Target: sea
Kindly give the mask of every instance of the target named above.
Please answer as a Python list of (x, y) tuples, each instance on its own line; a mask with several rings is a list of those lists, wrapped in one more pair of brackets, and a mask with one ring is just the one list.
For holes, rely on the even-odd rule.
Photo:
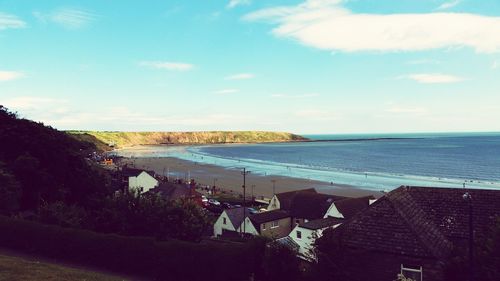
[(129, 157), (174, 157), (199, 163), (213, 164), (229, 169), (240, 169), (245, 168), (255, 174), (284, 176), (322, 181), (331, 184), (338, 184), (379, 191), (390, 190), (402, 185), (500, 189), (500, 133), (437, 133), (432, 134), (366, 134), (344, 135), (303, 135), (313, 141), (282, 143), (203, 145), (199, 146), (147, 146), (116, 151), (118, 155)]

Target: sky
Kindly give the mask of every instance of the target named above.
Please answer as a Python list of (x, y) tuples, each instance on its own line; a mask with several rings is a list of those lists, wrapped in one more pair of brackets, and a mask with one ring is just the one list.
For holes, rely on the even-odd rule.
[(0, 104), (24, 117), (61, 129), (128, 131), (171, 131), (250, 130), (285, 131), (302, 134), (320, 133), (471, 132), (500, 131), (500, 1), (494, 0), (184, 0), (157, 1), (105, 0), (67, 1), (0, 0)]

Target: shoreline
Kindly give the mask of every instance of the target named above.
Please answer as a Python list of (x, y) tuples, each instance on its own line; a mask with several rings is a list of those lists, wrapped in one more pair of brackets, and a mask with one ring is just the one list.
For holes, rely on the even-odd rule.
[[(159, 157), (155, 158), (147, 157), (133, 157), (135, 158), (124, 157), (121, 161), (121, 165), (127, 164), (142, 169), (151, 170), (161, 175), (169, 175), (170, 179), (180, 178), (184, 179), (189, 177), (195, 179), (199, 184), (212, 186), (214, 184), (227, 192), (235, 194), (243, 194), (242, 190), (243, 178), (239, 169), (229, 168), (171, 157)], [(372, 195), (377, 198), (383, 195), (381, 192), (365, 189), (351, 185), (330, 183), (322, 181), (299, 178), (285, 176), (265, 175), (250, 172), (246, 178), (246, 190), (247, 196), (252, 195), (256, 197), (262, 196), (266, 198), (272, 197), (273, 191), (273, 184), (272, 180), (275, 180), (275, 192), (278, 193), (309, 188), (315, 188), (317, 192), (321, 193), (332, 194), (349, 197), (358, 197)]]

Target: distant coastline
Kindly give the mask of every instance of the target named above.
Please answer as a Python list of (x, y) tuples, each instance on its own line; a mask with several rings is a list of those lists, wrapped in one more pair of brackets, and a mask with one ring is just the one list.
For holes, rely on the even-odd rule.
[(108, 151), (117, 148), (126, 148), (144, 145), (201, 145), (206, 144), (257, 143), (278, 143), (287, 142), (308, 141), (309, 139), (299, 135), (285, 132), (251, 131), (216, 131), (194, 132), (118, 132), (96, 131), (65, 131), (70, 135), (80, 140), (94, 143), (99, 150)]

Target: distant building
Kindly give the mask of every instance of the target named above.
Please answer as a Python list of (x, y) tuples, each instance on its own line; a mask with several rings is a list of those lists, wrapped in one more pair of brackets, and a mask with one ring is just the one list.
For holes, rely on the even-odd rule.
[[(444, 266), (451, 256), (453, 251), (467, 253), (469, 234), (469, 201), (472, 205), (473, 215), (473, 227), (475, 239), (483, 237), (500, 213), (500, 190), (487, 190), (451, 188), (413, 187), (403, 186), (390, 192), (365, 209), (334, 229), (332, 234), (334, 239), (344, 247), (357, 254), (355, 264), (351, 265), (353, 269), (349, 272), (353, 280), (395, 280), (398, 273), (415, 280), (436, 281), (444, 280)], [(471, 202), (463, 197), (467, 191), (471, 196)], [(361, 265), (364, 270), (358, 270)]]
[[(367, 208), (374, 199), (373, 195), (364, 197), (354, 198), (345, 198), (335, 201), (333, 201), (325, 212), (322, 218), (311, 220), (306, 220), (296, 225), (294, 229), (290, 232), (289, 237), (297, 246), (299, 255), (300, 257), (311, 261), (316, 259), (313, 249), (316, 239), (322, 236), (324, 230), (337, 227), (346, 220), (363, 210)], [(320, 210), (324, 210), (326, 208), (321, 206)]]
[(280, 210), (274, 210), (272, 211), (268, 211), (247, 216), (243, 222), (238, 229), (239, 232), (240, 229), (246, 233), (254, 235), (259, 235), (275, 239), (281, 238), (287, 236), (291, 230), (291, 218), (288, 212)]
[(195, 190), (193, 186), (185, 184), (180, 184), (169, 182), (161, 182), (158, 186), (154, 188), (149, 191), (151, 193), (155, 193), (159, 195), (167, 201), (172, 201), (184, 199), (189, 199), (193, 200), (201, 205), (201, 194)]
[(121, 172), (124, 179), (128, 184), (128, 190), (138, 190), (142, 193), (147, 192), (152, 189), (158, 186), (159, 182), (154, 176), (154, 172), (146, 171), (138, 169), (128, 168), (124, 167)]
[(216, 221), (214, 225), (214, 237), (233, 237), (239, 235), (238, 230), (244, 220), (244, 215), (248, 216), (249, 212), (244, 212), (244, 207), (229, 209), (224, 210), (221, 214)]

